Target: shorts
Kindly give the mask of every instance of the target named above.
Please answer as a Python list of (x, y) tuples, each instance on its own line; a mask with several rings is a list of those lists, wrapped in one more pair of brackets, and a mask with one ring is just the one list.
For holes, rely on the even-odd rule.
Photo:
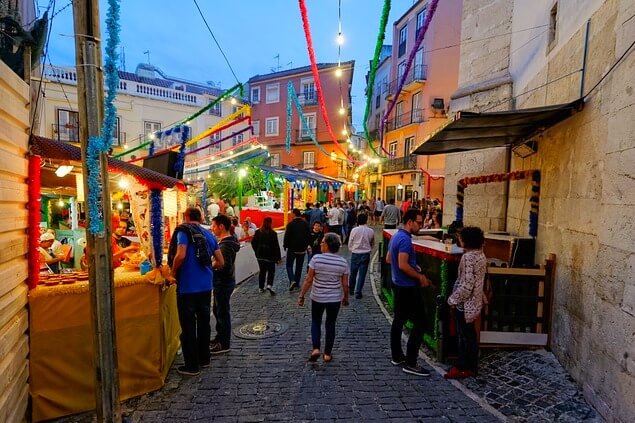
[(380, 217), (382, 213), (382, 211), (377, 211), (377, 209), (374, 213), (375, 218), (376, 217)]

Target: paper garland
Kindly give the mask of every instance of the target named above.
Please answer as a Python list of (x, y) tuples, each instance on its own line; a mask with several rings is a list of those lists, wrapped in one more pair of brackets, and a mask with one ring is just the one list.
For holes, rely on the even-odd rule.
[[(367, 97), (363, 121), (363, 130), (369, 146), (375, 155), (379, 157), (384, 157), (373, 147), (368, 131), (367, 124), (373, 97), (373, 89), (380, 56), (384, 41), (386, 28), (391, 5), (391, 0), (385, 0), (380, 21), (379, 31), (375, 48), (375, 50), (370, 69), (366, 93)], [(381, 141), (379, 146), (382, 146)]]
[(382, 148), (385, 153), (388, 153), (383, 146), (383, 139), (385, 124), (390, 114), (398, 102), (399, 96), (402, 90), (416, 56), (417, 51), (422, 43), (431, 21), (436, 11), (439, 1), (440, 0), (432, 0), (428, 9), (423, 26), (421, 29), (419, 34), (416, 38), (414, 46), (409, 55), (404, 72), (401, 78), (393, 99), (388, 106), (383, 117), (380, 122), (380, 126), (379, 137), (381, 142)]
[(174, 170), (176, 175), (183, 174), (185, 161), (185, 157), (186, 153), (185, 150), (185, 146), (189, 138), (190, 126), (183, 126), (181, 132), (181, 142), (178, 154), (174, 166)]
[(153, 189), (150, 192), (150, 233), (152, 241), (154, 267), (157, 268), (161, 266), (163, 257), (163, 226), (162, 203), (162, 199), (161, 190)]
[(28, 252), (28, 265), (29, 269), (28, 278), (28, 285), (29, 289), (35, 288), (39, 281), (40, 254), (38, 253), (40, 232), (40, 221), (41, 199), (40, 185), (41, 181), (41, 157), (34, 155), (29, 156), (28, 199)]
[(457, 184), (457, 195), (455, 216), (457, 221), (463, 221), (464, 213), (464, 202), (465, 188), (470, 185), (497, 182), (501, 182), (513, 180), (519, 180), (531, 178), (532, 188), (532, 194), (529, 199), (531, 206), (529, 214), (529, 236), (537, 237), (540, 188), (541, 177), (540, 170), (521, 170), (507, 173), (501, 173), (471, 177), (466, 177), (459, 180)]

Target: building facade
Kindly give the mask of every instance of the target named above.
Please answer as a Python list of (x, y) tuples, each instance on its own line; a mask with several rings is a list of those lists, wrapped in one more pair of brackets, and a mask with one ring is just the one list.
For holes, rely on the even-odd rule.
[[(140, 64), (134, 73), (119, 71), (120, 81), (116, 100), (117, 114), (117, 123), (113, 148), (115, 154), (122, 153), (148, 141), (150, 134), (170, 127), (188, 117), (213, 101), (224, 92), (221, 89), (168, 76), (155, 66), (147, 64)], [(43, 73), (42, 85), (45, 95), (42, 99), (43, 103), (40, 108), (38, 134), (60, 141), (79, 143), (79, 115), (77, 109), (77, 76), (74, 68), (65, 68), (46, 66)], [(238, 98), (233, 101), (229, 98), (189, 123), (192, 137), (215, 125), (241, 107), (245, 103)], [(191, 155), (187, 159), (194, 159), (216, 153), (251, 137), (251, 133), (247, 131)], [(212, 143), (239, 131), (247, 126), (247, 122), (241, 123), (198, 142), (193, 149)], [(148, 149), (141, 149), (124, 156), (124, 160), (145, 156)]]
[[(632, 43), (635, 38), (635, 3), (630, 0), (544, 0), (529, 2), (522, 0), (465, 0), (463, 10), (461, 59), (458, 90), (452, 96), (451, 111), (504, 111), (568, 103), (583, 97), (584, 110), (535, 136), (537, 151), (523, 159), (503, 147), (446, 155), (446, 205), (455, 202), (457, 181), (462, 177), (520, 170), (540, 169), (541, 175), (536, 261), (541, 262), (548, 253), (557, 255), (551, 340), (551, 347), (555, 355), (583, 387), (585, 397), (607, 421), (635, 421), (635, 130), (635, 98), (632, 88), (635, 84), (635, 56)], [(520, 182), (469, 186), (465, 192), (464, 224), (481, 226), (485, 230), (501, 230), (520, 235), (527, 235), (529, 202), (528, 185)], [(454, 210), (446, 209), (446, 220), (452, 219)]]
[(415, 48), (415, 41), (423, 27), (430, 2), (426, 0), (416, 1), (399, 19), (394, 22), (392, 36), (393, 41), (391, 56), (381, 65), (389, 68), (389, 78), (376, 79), (375, 95), (380, 92), (382, 98), (373, 100), (373, 107), (367, 125), (374, 131), (378, 130), (386, 110), (394, 102), (394, 106), (384, 125), (383, 148), (391, 157), (381, 165), (382, 181), (377, 195), (385, 199), (395, 198), (398, 204), (407, 198), (418, 199), (428, 196), (434, 198), (443, 196), (443, 183), (429, 183), (433, 180), (424, 178), (422, 170), (434, 174), (443, 174), (445, 166), (444, 155), (421, 158), (411, 155), (411, 150), (427, 136), (446, 121), (446, 110), (452, 93), (456, 90), (458, 82), (459, 49), (462, 0), (449, 0), (440, 2), (422, 43), (414, 53), (414, 60), (409, 70), (402, 90), (395, 100), (400, 80), (405, 73), (408, 59)]
[[(321, 113), (314, 81), (310, 66), (298, 68), (262, 75), (254, 76), (248, 80), (254, 130), (259, 142), (267, 146), (270, 153), (270, 166), (286, 165), (305, 169), (310, 169), (324, 175), (336, 178), (347, 178), (350, 166), (348, 162), (342, 159), (343, 155), (333, 142)], [(342, 62), (339, 71), (337, 63), (318, 64), (318, 71), (329, 121), (336, 137), (343, 149), (349, 148), (347, 141), (351, 132), (351, 102), (350, 93), (354, 68), (354, 61)], [(302, 124), (296, 106), (292, 104), (290, 151), (286, 151), (288, 82), (293, 85), (307, 125)], [(313, 137), (320, 147), (314, 144)]]

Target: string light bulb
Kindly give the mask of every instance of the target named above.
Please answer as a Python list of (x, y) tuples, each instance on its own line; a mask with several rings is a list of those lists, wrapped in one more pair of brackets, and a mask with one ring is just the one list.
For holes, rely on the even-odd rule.
[(232, 97), (230, 101), (230, 102), (232, 105), (236, 105), (237, 103), (237, 102), (236, 98)]
[(338, 45), (340, 45), (340, 46), (344, 44), (344, 38), (341, 32), (340, 32), (337, 37), (336, 40)]
[(59, 201), (57, 203), (58, 207), (62, 208), (62, 206), (63, 208), (65, 204), (62, 198), (60, 197)]
[(339, 112), (340, 115), (345, 115), (346, 111), (347, 110), (343, 107), (340, 107)]
[(342, 72), (343, 73), (341, 68), (339, 66), (335, 71), (335, 76), (339, 78), (342, 76)]
[(123, 210), (124, 207), (122, 202), (118, 202), (117, 205), (117, 209), (119, 210)]

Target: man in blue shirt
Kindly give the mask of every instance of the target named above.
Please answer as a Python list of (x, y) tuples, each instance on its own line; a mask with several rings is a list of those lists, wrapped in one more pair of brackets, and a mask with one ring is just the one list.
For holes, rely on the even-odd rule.
[(200, 373), (200, 367), (209, 367), (210, 357), (210, 351), (209, 346), (211, 333), (210, 318), (211, 294), (213, 283), (213, 270), (212, 265), (202, 265), (196, 254), (196, 247), (192, 241), (191, 233), (203, 234), (207, 242), (207, 250), (215, 260), (213, 266), (221, 269), (224, 265), (224, 260), (216, 240), (210, 232), (200, 226), (202, 217), (199, 208), (188, 208), (184, 213), (185, 225), (190, 227), (189, 231), (180, 224), (175, 230), (172, 236), (177, 238), (177, 245), (170, 274), (176, 279), (177, 287), (177, 306), (180, 324), (182, 332), (180, 338), (185, 365), (177, 368), (178, 373), (188, 375), (196, 375)]
[(324, 213), (321, 208), (321, 205), (318, 201), (314, 206), (314, 208), (309, 211), (308, 216), (309, 227), (312, 228), (315, 223), (318, 222), (321, 224), (323, 224), (325, 220), (325, 216)]
[[(412, 234), (416, 234), (423, 225), (423, 218), (421, 212), (416, 209), (410, 209), (403, 215), (403, 225), (389, 242), (386, 262), (391, 265), (394, 299), (394, 318), (391, 328), (391, 352), (393, 365), (404, 365), (402, 371), (419, 376), (430, 376), (429, 372), (417, 364), (418, 353), (421, 345), (425, 321), (424, 308), (421, 289), (430, 286), (430, 281), (425, 275), (421, 274), (421, 268), (417, 265), (415, 252), (412, 243)], [(401, 343), (403, 328), (408, 319), (412, 322), (413, 326), (408, 339), (406, 356), (404, 355)]]

